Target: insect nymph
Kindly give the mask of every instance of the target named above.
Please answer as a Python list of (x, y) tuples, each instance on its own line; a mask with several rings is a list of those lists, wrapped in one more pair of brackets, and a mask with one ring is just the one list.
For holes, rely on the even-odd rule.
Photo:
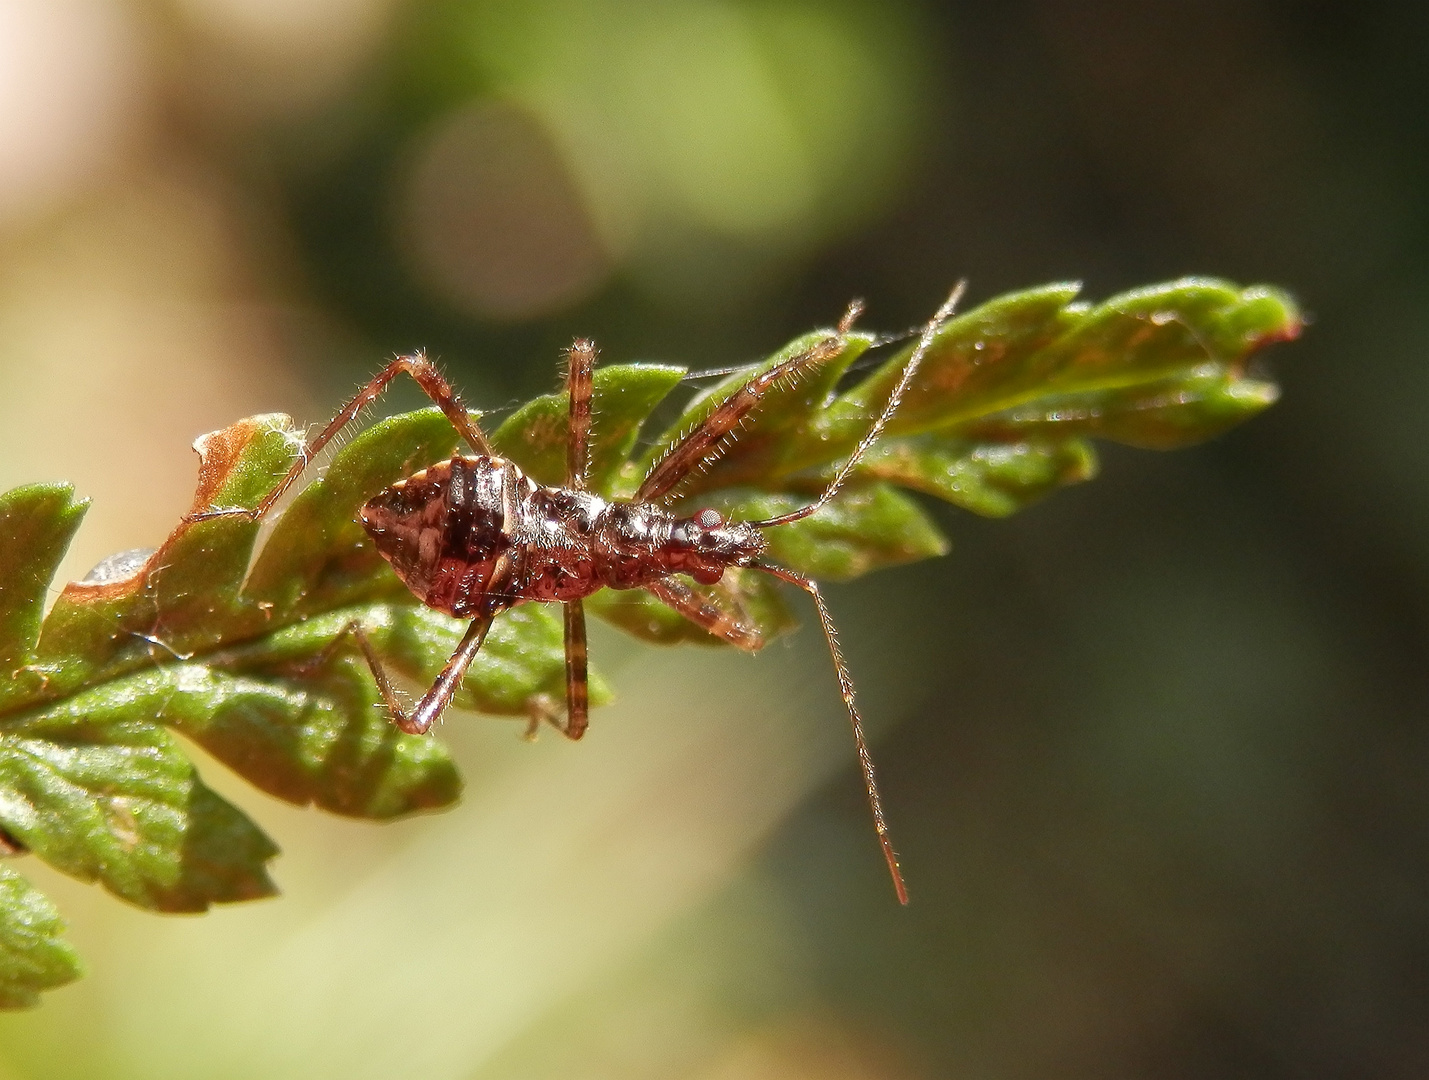
[(212, 509), (198, 517), (239, 513), (256, 520), (268, 512), (321, 449), (400, 373), (410, 374), (438, 406), (475, 453), (445, 460), (398, 482), (366, 501), (359, 520), (384, 558), (421, 603), (470, 623), (460, 644), (437, 679), (410, 711), (404, 709), (361, 625), (347, 626), (362, 651), (393, 720), (404, 732), (425, 733), (447, 708), (498, 614), (523, 602), (561, 602), (564, 607), (566, 696), (564, 714), (552, 703), (541, 704), (539, 717), (576, 740), (588, 727), (587, 649), (583, 599), (603, 588), (644, 589), (706, 631), (750, 652), (764, 644), (758, 628), (708, 602), (680, 578), (713, 585), (731, 568), (752, 568), (807, 591), (815, 603), (850, 719), (878, 836), (901, 903), (908, 898), (887, 827), (848, 669), (838, 646), (836, 631), (816, 582), (804, 575), (767, 561), (764, 531), (814, 515), (832, 499), (895, 412), (939, 326), (950, 316), (961, 293), (961, 285), (926, 326), (884, 408), (819, 497), (801, 508), (763, 521), (727, 521), (712, 508), (679, 517), (662, 504), (688, 474), (718, 457), (732, 434), (772, 388), (794, 382), (841, 354), (861, 304), (852, 304), (837, 329), (805, 351), (754, 376), (727, 397), (658, 460), (630, 499), (605, 499), (586, 489), (595, 347), (579, 340), (568, 351), (567, 393), (569, 406), (566, 484), (549, 488), (531, 481), (514, 462), (498, 456), (443, 376), (422, 354), (396, 358), (364, 387), (305, 449), (284, 478), (251, 511)]

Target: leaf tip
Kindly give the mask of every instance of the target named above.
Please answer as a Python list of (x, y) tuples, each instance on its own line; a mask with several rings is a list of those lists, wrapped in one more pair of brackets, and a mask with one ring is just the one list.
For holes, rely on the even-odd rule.
[(194, 441), (193, 448), (200, 458), (199, 479), (195, 494), (192, 512), (198, 513), (210, 508), (230, 475), (238, 466), (245, 450), (258, 438), (271, 432), (277, 432), (297, 439), (290, 417), (282, 413), (270, 413), (246, 418), (226, 427), (203, 435)]
[(1298, 338), (1309, 321), (1295, 299), (1287, 291), (1268, 285), (1256, 285), (1244, 289), (1241, 294), (1242, 303), (1249, 309), (1257, 311), (1261, 316), (1261, 324), (1258, 332), (1253, 334), (1255, 346), (1292, 341)]

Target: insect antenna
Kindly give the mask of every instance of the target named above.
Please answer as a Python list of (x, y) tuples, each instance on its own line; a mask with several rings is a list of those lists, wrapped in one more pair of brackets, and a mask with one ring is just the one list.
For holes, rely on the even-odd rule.
[(767, 519), (748, 522), (750, 526), (761, 529), (768, 528), (801, 520), (818, 512), (835, 496), (866, 452), (880, 436), (900, 404), (937, 332), (952, 315), (965, 292), (966, 280), (959, 282), (949, 297), (924, 327), (918, 342), (897, 383), (890, 394), (882, 412), (868, 430), (830, 483), (815, 502), (790, 512)]
[[(803, 589), (814, 601), (833, 663), (856, 743), (857, 754), (879, 841), (900, 903), (906, 905), (909, 899), (881, 802), (874, 765), (857, 706), (852, 678), (838, 642), (836, 628), (816, 582), (805, 575), (771, 563), (755, 562), (752, 567)], [(762, 529), (797, 521), (815, 514), (834, 497), (862, 457), (881, 434), (900, 404), (938, 331), (955, 310), (966, 288), (965, 280), (957, 285), (947, 300), (922, 329), (919, 341), (893, 389), (881, 413), (862, 438), (834, 478), (815, 502), (789, 513), (746, 524)]]
[(875, 768), (856, 703), (854, 684), (839, 644), (835, 626), (816, 582), (797, 572), (769, 563), (754, 563), (753, 567), (805, 590), (814, 601), (836, 673), (841, 694), (847, 709), (856, 745), (857, 754), (878, 837), (900, 904), (907, 905), (910, 898), (901, 872), (877, 786)]

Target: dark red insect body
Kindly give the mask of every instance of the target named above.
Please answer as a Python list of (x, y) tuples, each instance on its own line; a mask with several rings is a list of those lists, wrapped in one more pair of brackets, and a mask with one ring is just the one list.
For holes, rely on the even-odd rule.
[(644, 587), (682, 572), (704, 585), (717, 582), (727, 567), (752, 565), (766, 550), (763, 535), (748, 523), (725, 524), (713, 509), (682, 519), (651, 503), (605, 500), (588, 492), (536, 485), (510, 460), (491, 456), (455, 457), (398, 482), (363, 505), (359, 519), (377, 548), (412, 592), (425, 604), (459, 618), (491, 616), (526, 601), (577, 601), (605, 587), (624, 589)]
[(703, 422), (667, 449), (629, 500), (606, 500), (588, 491), (586, 479), (595, 350), (589, 341), (577, 341), (568, 352), (567, 484), (563, 487), (538, 486), (511, 461), (495, 455), (482, 432), (440, 373), (421, 354), (396, 358), (362, 389), (312, 442), (275, 488), (251, 510), (210, 510), (197, 517), (236, 513), (258, 520), (272, 508), (317, 453), (400, 373), (411, 374), (476, 453), (452, 458), (405, 478), (368, 500), (359, 519), (383, 557), (422, 604), (470, 622), (462, 641), (434, 683), (411, 710), (405, 710), (361, 624), (350, 623), (324, 656), (350, 633), (362, 651), (394, 722), (405, 731), (424, 734), (446, 710), (498, 613), (529, 601), (560, 602), (564, 611), (566, 695), (564, 712), (544, 693), (530, 700), (532, 729), (546, 721), (576, 740), (589, 726), (584, 598), (603, 588), (642, 589), (718, 638), (751, 652), (763, 646), (762, 634), (753, 624), (704, 600), (680, 578), (711, 586), (732, 566), (759, 570), (806, 591), (815, 603), (851, 723), (875, 825), (901, 903), (907, 896), (884, 816), (847, 666), (839, 649), (834, 625), (816, 581), (765, 560), (764, 530), (812, 516), (831, 500), (892, 417), (939, 326), (951, 315), (962, 285), (926, 326), (883, 410), (817, 500), (796, 510), (761, 521), (727, 522), (712, 508), (681, 518), (660, 505), (688, 474), (718, 457), (732, 433), (773, 387), (794, 381), (840, 354), (861, 305), (853, 304), (835, 331), (805, 351), (754, 376), (711, 409)]

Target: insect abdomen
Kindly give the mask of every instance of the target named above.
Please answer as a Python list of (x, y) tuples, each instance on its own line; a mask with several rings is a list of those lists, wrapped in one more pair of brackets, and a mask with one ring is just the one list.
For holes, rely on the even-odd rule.
[(401, 579), (421, 602), (457, 617), (467, 618), (509, 607), (511, 599), (491, 592), (512, 543), (507, 519), (514, 514), (516, 489), (529, 483), (513, 463), (497, 457), (456, 458), (438, 464), (393, 485), (363, 505), (360, 522)]

